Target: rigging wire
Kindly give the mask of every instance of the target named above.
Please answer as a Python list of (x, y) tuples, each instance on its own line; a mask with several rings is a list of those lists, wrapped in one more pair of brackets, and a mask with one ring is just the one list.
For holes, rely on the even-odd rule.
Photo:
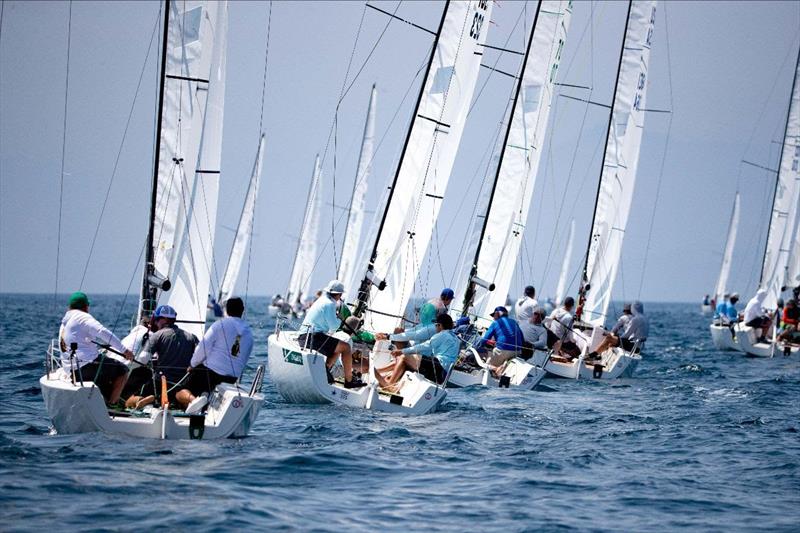
[(152, 47), (153, 41), (160, 23), (160, 12), (156, 15), (156, 19), (150, 39), (145, 57), (134, 94), (133, 100), (129, 112), (113, 167), (110, 180), (106, 191), (105, 196), (92, 239), (88, 256), (84, 267), (79, 289), (82, 289), (93, 253), (100, 228), (108, 202), (113, 184), (116, 176), (121, 155), (126, 139), (143, 79), (146, 69)]
[(69, 83), (69, 76), (71, 41), (72, 13), (72, 0), (69, 1), (66, 61), (64, 107), (62, 133), (61, 162), (59, 180), (60, 187), (59, 194), (58, 227), (56, 263), (55, 268), (55, 284), (53, 298), (53, 309), (57, 304), (58, 287), (60, 264), (60, 257), (62, 234), (63, 203), (64, 181), (65, 151), (67, 132)]

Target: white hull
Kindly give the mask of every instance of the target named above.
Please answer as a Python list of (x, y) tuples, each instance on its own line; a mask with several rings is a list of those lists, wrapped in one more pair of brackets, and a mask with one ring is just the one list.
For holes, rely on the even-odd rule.
[(213, 439), (246, 436), (255, 420), (264, 400), (263, 395), (258, 393), (252, 395), (240, 386), (220, 384), (210, 396), (207, 410), (204, 415), (189, 416), (180, 411), (175, 411), (150, 408), (135, 413), (108, 411), (100, 390), (91, 382), (73, 384), (67, 374), (60, 369), (39, 379), (46, 408), (54, 427), (59, 434), (65, 434), (101, 431), (107, 433), (143, 438), (166, 439)]
[(575, 333), (575, 339), (581, 349), (581, 356), (571, 361), (561, 360), (543, 352), (535, 352), (533, 359), (535, 365), (544, 368), (550, 376), (571, 379), (601, 379), (606, 380), (632, 377), (633, 373), (641, 360), (641, 354), (628, 352), (619, 347), (611, 348), (602, 353), (599, 361), (585, 362), (584, 359), (587, 353), (599, 345), (603, 337), (603, 328), (595, 327), (592, 331), (591, 339)]
[(712, 308), (711, 305), (703, 304), (701, 306), (701, 313), (704, 315), (710, 314), (712, 312)]
[(416, 414), (425, 414), (435, 411), (447, 395), (445, 389), (427, 380), (418, 374), (407, 371), (401, 381), (401, 386), (397, 394), (387, 394), (381, 391), (374, 381), (363, 387), (356, 389), (345, 389), (340, 383), (328, 384), (325, 369), (326, 357), (314, 351), (302, 349), (297, 341), (298, 332), (280, 331), (269, 336), (268, 345), (270, 378), (283, 398), (292, 403), (309, 404), (334, 403), (351, 407), (393, 413)]
[(711, 335), (714, 346), (719, 350), (729, 350), (740, 351), (740, 348), (737, 343), (729, 326), (723, 326), (712, 324), (710, 326)]
[[(755, 330), (741, 323), (736, 325), (736, 339), (739, 350), (744, 352), (748, 355), (755, 357), (764, 357), (766, 358), (783, 355), (786, 346), (782, 343), (773, 344), (772, 342), (765, 343), (761, 342), (757, 342), (758, 337)], [(788, 345), (790, 354), (797, 354), (800, 350), (800, 346), (794, 345)]]
[(458, 388), (472, 386), (516, 388), (524, 390), (533, 390), (546, 375), (546, 371), (520, 358), (515, 358), (509, 361), (503, 370), (502, 379), (495, 378), (491, 371), (479, 357), (476, 353), (475, 358), (481, 366), (469, 372), (453, 368), (447, 383), (448, 387)]

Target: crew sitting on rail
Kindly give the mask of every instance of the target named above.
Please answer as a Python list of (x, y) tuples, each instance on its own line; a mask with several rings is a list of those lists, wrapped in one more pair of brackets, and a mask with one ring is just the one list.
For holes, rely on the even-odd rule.
[(587, 360), (595, 359), (599, 358), (598, 354), (601, 354), (609, 348), (619, 346), (627, 352), (631, 352), (635, 349), (640, 350), (649, 333), (649, 322), (643, 311), (643, 304), (637, 300), (631, 307), (632, 311), (632, 315), (617, 332), (608, 332), (604, 333), (605, 337), (594, 351), (590, 352), (587, 356)]
[(800, 323), (800, 307), (795, 299), (789, 299), (784, 307), (782, 319), (783, 324), (783, 328), (778, 338), (781, 341), (792, 343), (800, 343), (800, 330), (797, 325)]
[[(545, 310), (541, 307), (536, 307), (529, 321), (530, 342), (526, 337), (521, 356), (522, 358), (528, 360), (533, 354), (533, 350), (547, 350), (547, 329), (543, 326), (543, 321), (546, 316)], [(523, 329), (523, 334), (526, 332)]]
[[(407, 369), (418, 372), (429, 380), (442, 385), (446, 378), (448, 369), (454, 364), (459, 354), (460, 342), (452, 330), (454, 325), (451, 317), (446, 314), (440, 314), (435, 318), (434, 325), (436, 332), (430, 339), (414, 346), (403, 349), (396, 349), (392, 353), (396, 360), (392, 365), (379, 369), (375, 369), (375, 376), (382, 388), (391, 390), (395, 388)], [(383, 374), (390, 373), (388, 380)]]
[(349, 342), (338, 339), (334, 335), (341, 325), (341, 321), (337, 314), (337, 302), (341, 299), (344, 292), (344, 286), (339, 280), (331, 280), (324, 291), (308, 310), (302, 323), (301, 329), (303, 333), (299, 336), (298, 341), (301, 347), (319, 352), (326, 357), (326, 371), (329, 383), (333, 383), (333, 377), (330, 371), (337, 360), (341, 358), (345, 379), (344, 388), (355, 388), (365, 386), (363, 382), (353, 379), (352, 357), (351, 348)]
[(520, 355), (523, 342), (523, 334), (516, 320), (509, 317), (507, 308), (503, 306), (497, 306), (491, 314), (494, 320), (477, 344), (479, 349), (485, 347), (490, 339), (495, 341), (491, 354), (488, 361), (489, 366), (497, 375), (501, 374), (506, 362)]
[(445, 288), (441, 292), (439, 297), (433, 298), (421, 306), (419, 313), (419, 321), (418, 325), (405, 331), (398, 329), (390, 336), (390, 340), (394, 342), (407, 342), (412, 341), (416, 343), (424, 342), (432, 337), (437, 332), (435, 321), (438, 315), (447, 314), (454, 297), (454, 291), (449, 288)]
[(89, 314), (90, 301), (84, 292), (75, 292), (70, 297), (68, 310), (62, 320), (59, 335), (62, 369), (73, 376), (74, 382), (91, 381), (99, 388), (107, 403), (112, 406), (116, 406), (125, 383), (128, 369), (126, 365), (110, 357), (100, 355), (97, 341), (124, 355), (127, 360), (133, 359), (133, 353), (123, 345), (115, 335)]
[(717, 305), (714, 317), (715, 325), (721, 326), (735, 324), (739, 318), (739, 313), (735, 306), (739, 300), (739, 293), (733, 293), (729, 295), (725, 294), (722, 302)]
[(545, 319), (544, 324), (547, 329), (547, 347), (553, 349), (554, 352), (561, 352), (562, 345), (566, 343), (573, 344), (571, 340), (571, 333), (574, 320), (572, 312), (575, 303), (573, 297), (566, 297), (561, 307), (557, 308)]
[(763, 308), (763, 304), (768, 292), (764, 289), (759, 289), (756, 294), (747, 304), (744, 312), (744, 316), (743, 320), (746, 326), (751, 328), (760, 330), (759, 336), (756, 342), (763, 343), (768, 343), (766, 336), (771, 324), (771, 320), (769, 317), (769, 311)]

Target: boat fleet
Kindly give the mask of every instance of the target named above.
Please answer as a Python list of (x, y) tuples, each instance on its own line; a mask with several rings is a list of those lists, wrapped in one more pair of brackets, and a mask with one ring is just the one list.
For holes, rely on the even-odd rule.
[[(642, 355), (645, 338), (614, 346), (607, 343), (609, 310), (633, 196), (645, 119), (649, 66), (657, 12), (657, 0), (629, 0), (620, 48), (591, 225), (587, 230), (574, 323), (562, 324), (576, 352), (568, 358), (556, 349), (536, 349), (527, 359), (517, 354), (497, 366), (471, 342), (491, 325), (491, 317), (506, 304), (527, 226), (572, 11), (583, 7), (566, 0), (538, 1), (515, 83), (491, 184), (464, 236), (466, 246), (447, 310), (452, 319), (471, 327), (473, 338), (464, 337), (458, 363), (445, 368), (447, 376), (441, 383), (409, 368), (391, 388), (377, 374), (398, 358), (393, 336), (421, 325), (414, 307), (425, 255), (433, 238), (476, 89), (494, 3), (490, 0), (445, 1), (393, 177), (380, 202), (369, 235), (364, 235), (367, 193), (375, 147), (376, 87), (370, 94), (341, 253), (332, 292), (346, 296), (341, 306), (341, 329), (328, 333), (360, 356), (361, 384), (342, 379), (342, 368), (312, 346), (309, 322), (298, 322), (310, 313), (311, 281), (321, 252), (318, 248), (322, 200), (322, 166), (319, 154), (314, 162), (286, 295), (273, 301), (266, 312), (277, 322), (268, 339), (268, 372), (258, 366), (249, 385), (220, 383), (212, 393), (204, 412), (188, 414), (165, 403), (141, 409), (109, 410), (94, 384), (64, 366), (64, 347), (53, 341), (47, 353), (47, 371), (40, 381), (47, 410), (57, 433), (97, 431), (163, 439), (240, 437), (247, 434), (263, 404), (262, 383), (266, 376), (286, 402), (333, 405), (420, 416), (440, 408), (450, 388), (471, 386), (534, 390), (544, 377), (609, 380), (633, 376)], [(163, 2), (163, 28), (151, 207), (136, 325), (164, 304), (176, 309), (183, 328), (201, 338), (206, 329), (209, 294), (221, 303), (234, 294), (252, 234), (266, 139), (262, 131), (236, 234), (219, 289), (212, 293), (211, 273), (218, 198), (226, 68), (227, 2)], [(800, 98), (794, 86), (760, 287), (765, 290), (764, 310), (774, 310), (784, 286), (800, 286), (798, 218), (800, 135)], [(758, 355), (790, 347), (745, 324), (716, 318), (710, 326), (715, 345)], [(555, 304), (575, 300), (565, 294), (573, 244), (582, 242), (572, 219)], [(737, 194), (716, 296), (725, 294), (738, 218), (739, 199)], [(353, 335), (360, 329), (378, 333), (373, 342), (363, 343)], [(347, 315), (357, 318), (358, 328), (345, 328)]]

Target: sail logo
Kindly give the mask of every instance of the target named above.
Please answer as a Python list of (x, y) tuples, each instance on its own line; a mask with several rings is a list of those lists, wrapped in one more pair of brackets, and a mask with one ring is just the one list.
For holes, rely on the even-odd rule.
[[(641, 106), (645, 96), (643, 96), (646, 85), (647, 75), (645, 71), (647, 67), (647, 60), (643, 52), (640, 61), (641, 69), (639, 75), (636, 91), (633, 102), (633, 108), (637, 111), (641, 111)], [(646, 36), (644, 50), (649, 50), (652, 45), (652, 41), (653, 37), (656, 11), (656, 7), (652, 6), (649, 22), (649, 27)]]
[(470, 36), (477, 41), (480, 37), (483, 24), (485, 17), (484, 13), (479, 12), (481, 11), (486, 12), (488, 4), (488, 0), (480, 0), (477, 4), (477, 9), (473, 17), (472, 25), (470, 29)]

